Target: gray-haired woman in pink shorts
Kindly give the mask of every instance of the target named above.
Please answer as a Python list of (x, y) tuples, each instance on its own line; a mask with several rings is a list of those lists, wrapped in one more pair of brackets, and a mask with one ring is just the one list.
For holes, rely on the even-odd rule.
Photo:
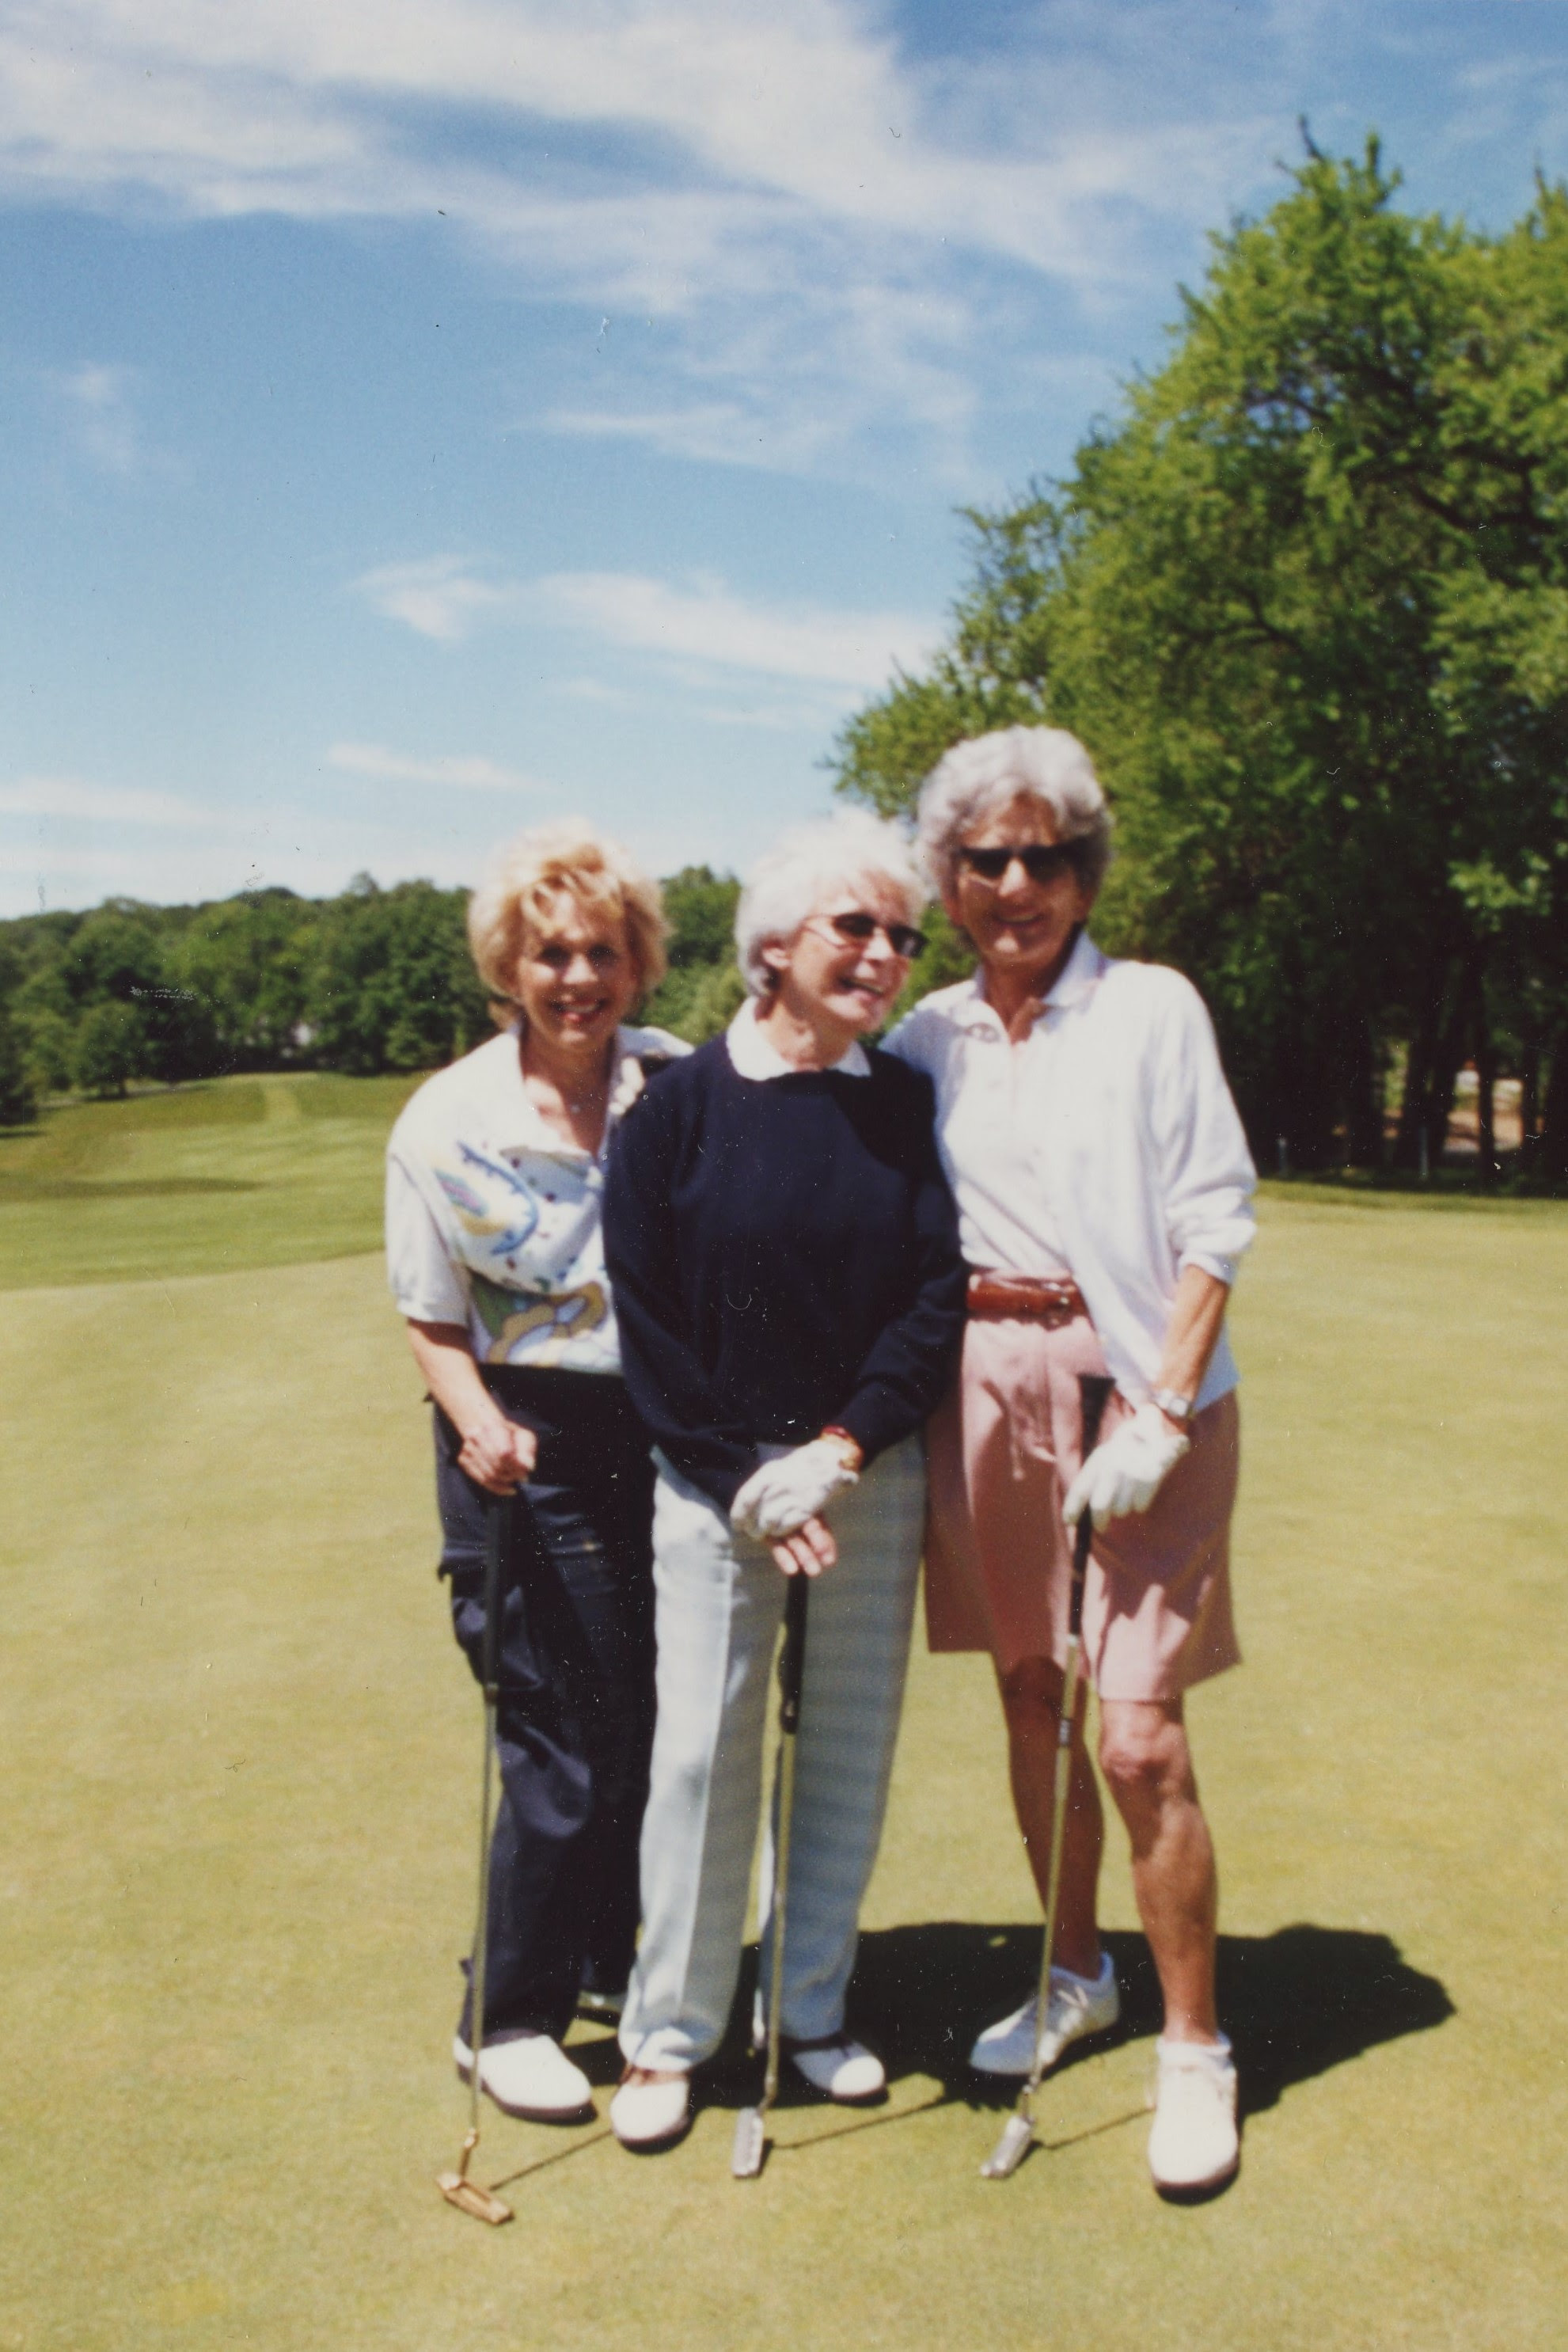
[[(1050, 1860), (1051, 1782), (1066, 1643), (1071, 1522), (1089, 1507), (1097, 1528), (1082, 1618), (1085, 1659), (1100, 1700), (1100, 1765), (1131, 1839), (1134, 1891), (1166, 2002), (1150, 2168), (1161, 2191), (1190, 2194), (1220, 2186), (1238, 2165), (1234, 2067), (1214, 2009), (1217, 1874), (1183, 1720), (1186, 1688), (1238, 1663), (1228, 1580), (1228, 1532), (1238, 1474), (1237, 1373), (1222, 1326), (1237, 1262), (1251, 1238), (1254, 1171), (1201, 999), (1174, 970), (1104, 957), (1083, 929), (1110, 857), (1109, 813), (1087, 751), (1061, 730), (1013, 728), (959, 744), (927, 779), (918, 809), (922, 846), (949, 912), (979, 952), (976, 978), (925, 998), (887, 1043), (935, 1080), (939, 1142), (972, 1277), (958, 1385), (930, 1425), (926, 1619), (934, 1650), (989, 1649), (999, 1678), (1017, 1815), (1043, 1898)], [(1081, 1728), (1076, 1729), (1048, 2016), (1030, 2000), (979, 2035), (970, 2063), (989, 2074), (1027, 2075), (1041, 2032), (1048, 2058), (1116, 2021), (1120, 1995), (1095, 1923), (1103, 1813)], [(1116, 1385), (1096, 1450), (1082, 1462), (1078, 1375), (1110, 1372)]]

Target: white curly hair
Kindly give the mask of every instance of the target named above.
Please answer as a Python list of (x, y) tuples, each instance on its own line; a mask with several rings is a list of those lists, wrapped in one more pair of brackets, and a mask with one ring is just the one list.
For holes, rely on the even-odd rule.
[(962, 838), (1021, 794), (1035, 800), (1051, 812), (1059, 840), (1079, 845), (1075, 861), (1082, 880), (1092, 892), (1098, 889), (1111, 861), (1111, 816), (1089, 752), (1074, 735), (1059, 728), (1019, 725), (966, 740), (950, 750), (924, 781), (917, 805), (917, 838), (921, 858), (936, 888), (946, 898), (953, 889)]
[(889, 885), (903, 903), (908, 922), (916, 924), (930, 895), (907, 839), (894, 825), (862, 810), (841, 810), (828, 817), (791, 829), (763, 855), (747, 876), (737, 910), (735, 932), (737, 960), (748, 990), (758, 997), (769, 992), (777, 977), (763, 957), (766, 947), (791, 940), (807, 919), (831, 895), (872, 879)]

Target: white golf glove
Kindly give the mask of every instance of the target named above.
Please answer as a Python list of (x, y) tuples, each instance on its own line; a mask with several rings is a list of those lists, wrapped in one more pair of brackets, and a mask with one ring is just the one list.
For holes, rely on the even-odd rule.
[(1063, 1517), (1074, 1528), (1085, 1508), (1091, 1510), (1095, 1528), (1103, 1528), (1111, 1518), (1146, 1509), (1167, 1474), (1190, 1449), (1190, 1438), (1172, 1426), (1155, 1404), (1146, 1402), (1086, 1459), (1069, 1488), (1063, 1505)]
[(771, 1542), (797, 1531), (808, 1519), (820, 1515), (834, 1497), (857, 1484), (857, 1473), (847, 1466), (841, 1444), (831, 1438), (819, 1438), (758, 1467), (737, 1492), (730, 1512), (733, 1524), (759, 1541)]

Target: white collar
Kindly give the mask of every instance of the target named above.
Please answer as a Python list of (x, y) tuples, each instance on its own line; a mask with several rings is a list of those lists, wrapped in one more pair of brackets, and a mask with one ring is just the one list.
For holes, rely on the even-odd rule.
[[(757, 1001), (749, 996), (737, 1013), (727, 1033), (726, 1044), (731, 1063), (737, 1075), (753, 1081), (765, 1081), (800, 1073), (782, 1057), (758, 1026)], [(871, 1066), (861, 1042), (853, 1039), (844, 1054), (831, 1066), (835, 1072), (858, 1077), (870, 1077)]]
[[(1104, 973), (1107, 959), (1090, 939), (1086, 928), (1081, 929), (1060, 975), (1038, 1007), (1035, 1017), (1037, 1022), (1047, 1011), (1068, 1009), (1082, 1003), (1093, 990)], [(973, 1031), (1004, 1027), (999, 1016), (984, 993), (984, 968), (976, 970), (955, 1010), (960, 1024)]]

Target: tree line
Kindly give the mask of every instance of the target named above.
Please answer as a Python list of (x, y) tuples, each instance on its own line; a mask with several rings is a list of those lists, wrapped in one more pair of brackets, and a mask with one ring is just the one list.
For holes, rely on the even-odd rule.
[(850, 720), (836, 747), (839, 786), (891, 814), (906, 809), (935, 759), (962, 735), (1018, 721), (1068, 726), (1094, 753), (1114, 809), (1119, 853), (1095, 927), (1107, 947), (1176, 963), (1207, 996), (1254, 1148), (1268, 1164), (1418, 1167), (1440, 1155), (1461, 1067), (1473, 1058), (1479, 1080), (1482, 1167), (1494, 1163), (1493, 1082), (1519, 1078), (1528, 1162), (1558, 1179), (1568, 1168), (1568, 193), (1542, 183), (1527, 215), (1500, 236), (1401, 211), (1375, 141), (1360, 161), (1333, 161), (1309, 145), (1286, 194), (1265, 216), (1215, 237), (1206, 283), (1187, 293), (1167, 357), (1082, 445), (1070, 473), (998, 511), (972, 513), (974, 567), (944, 650)]
[[(116, 898), (89, 912), (45, 912), (0, 923), (0, 1124), (25, 1124), (46, 1097), (70, 1088), (92, 1097), (122, 1096), (136, 1080), (172, 1084), (237, 1071), (316, 1066), (358, 1076), (434, 1068), (492, 1034), (492, 1013), (467, 952), (465, 892), (415, 880), (384, 889), (362, 876), (335, 898), (309, 900), (274, 887), (197, 906), (164, 907)], [(695, 1041), (722, 1028), (742, 993), (729, 940), (738, 885), (701, 866), (673, 877), (664, 886), (672, 929), (669, 973), (645, 1015)]]

